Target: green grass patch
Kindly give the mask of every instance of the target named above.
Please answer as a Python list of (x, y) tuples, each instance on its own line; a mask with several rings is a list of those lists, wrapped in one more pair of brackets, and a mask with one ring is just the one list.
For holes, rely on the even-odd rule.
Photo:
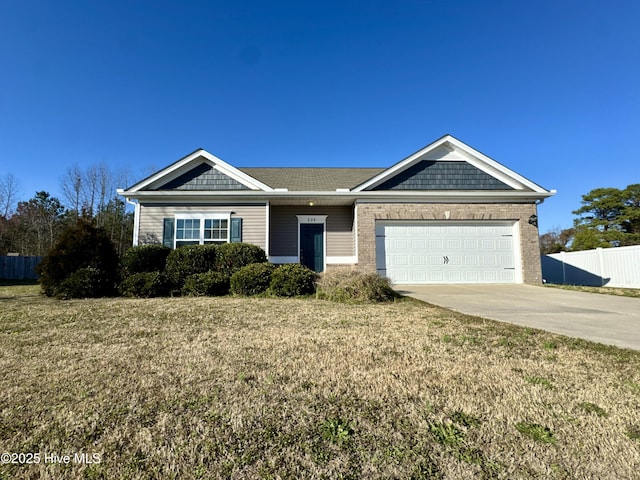
[(544, 387), (549, 389), (553, 389), (554, 387), (552, 381), (546, 378), (535, 376), (526, 376), (525, 379), (528, 383), (535, 385), (540, 385)]
[(575, 291), (610, 295), (631, 297), (636, 298), (640, 298), (640, 289), (629, 288), (607, 287), (580, 286), (576, 285), (545, 284), (546, 287)]
[(557, 442), (556, 438), (554, 434), (549, 427), (544, 426), (536, 423), (520, 422), (516, 424), (517, 431), (526, 436), (536, 441), (536, 442), (552, 444), (555, 445)]
[(608, 417), (608, 413), (604, 409), (593, 403), (589, 402), (583, 402), (579, 404), (579, 407), (587, 413), (596, 415), (600, 417)]

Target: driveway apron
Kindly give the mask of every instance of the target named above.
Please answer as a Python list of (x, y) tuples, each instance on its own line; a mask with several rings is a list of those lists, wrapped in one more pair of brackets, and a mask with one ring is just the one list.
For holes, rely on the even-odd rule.
[(436, 305), (448, 308), (463, 313), (539, 329), (605, 344), (640, 350), (640, 298), (633, 298), (572, 291), (540, 286), (519, 285), (401, 285), (396, 288), (399, 293)]

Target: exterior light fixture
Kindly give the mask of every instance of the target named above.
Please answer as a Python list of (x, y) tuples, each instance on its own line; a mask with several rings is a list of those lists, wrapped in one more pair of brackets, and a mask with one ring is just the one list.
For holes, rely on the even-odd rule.
[(529, 217), (528, 222), (531, 225), (538, 227), (538, 219), (537, 215), (534, 214)]
[(308, 206), (313, 207), (315, 203), (313, 202), (315, 201), (311, 200), (309, 201), (308, 202)]

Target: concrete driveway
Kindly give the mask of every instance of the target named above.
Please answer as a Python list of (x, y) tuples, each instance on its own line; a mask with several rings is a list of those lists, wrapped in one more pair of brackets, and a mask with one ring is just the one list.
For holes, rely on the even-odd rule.
[(427, 285), (417, 286), (401, 285), (396, 288), (398, 292), (430, 303), (468, 314), (534, 328), (611, 345), (640, 350), (640, 298), (632, 298), (571, 291), (548, 287), (524, 285)]

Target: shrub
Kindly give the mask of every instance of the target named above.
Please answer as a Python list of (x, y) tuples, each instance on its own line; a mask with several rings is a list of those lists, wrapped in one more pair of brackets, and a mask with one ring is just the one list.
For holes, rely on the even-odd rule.
[(254, 295), (266, 292), (270, 285), (272, 272), (276, 267), (269, 263), (254, 263), (241, 268), (231, 276), (230, 283), (230, 287), (231, 293), (238, 295)]
[(305, 266), (298, 264), (286, 264), (278, 267), (274, 270), (271, 277), (270, 290), (274, 295), (288, 297), (311, 294), (315, 292), (315, 283), (317, 279), (317, 274)]
[[(51, 250), (46, 254), (36, 270), (40, 277), (39, 281), (44, 294), (48, 296), (66, 296), (71, 293), (79, 293), (70, 296), (95, 297), (112, 295), (115, 291), (118, 274), (118, 257), (115, 249), (111, 241), (103, 229), (97, 228), (85, 222), (81, 222), (64, 230)], [(81, 276), (85, 276), (90, 280), (90, 284), (86, 288), (78, 285), (78, 289), (72, 286)], [(63, 293), (60, 289), (63, 282), (80, 269), (90, 269), (78, 274), (67, 282)]]
[(351, 271), (341, 271), (329, 272), (322, 275), (317, 285), (317, 297), (340, 302), (384, 302), (391, 301), (401, 296), (391, 288), (389, 279), (380, 276), (374, 273), (366, 273)]
[(119, 290), (122, 295), (130, 297), (135, 297), (146, 298), (163, 296), (167, 295), (169, 290), (166, 279), (160, 271), (155, 271), (151, 272), (140, 272), (131, 274), (120, 283)]
[(114, 293), (113, 286), (101, 270), (91, 267), (80, 268), (69, 275), (57, 286), (55, 295), (60, 298), (64, 299), (79, 298), (90, 298), (110, 295)]
[(121, 261), (123, 276), (147, 272), (160, 272), (164, 271), (167, 257), (172, 250), (164, 245), (148, 244), (150, 245), (141, 245), (133, 247), (126, 251), (122, 257)]
[(184, 284), (185, 279), (189, 276), (198, 273), (204, 273), (211, 270), (215, 270), (217, 245), (210, 244), (208, 245), (193, 245), (183, 246), (171, 251), (167, 257), (165, 271), (167, 278), (173, 287), (181, 289)]
[(209, 271), (204, 273), (199, 273), (188, 276), (185, 280), (182, 290), (182, 295), (209, 296), (221, 296), (229, 294), (230, 284), (230, 277), (224, 274), (225, 273)]
[(264, 263), (268, 261), (264, 250), (258, 246), (246, 243), (225, 243), (217, 246), (216, 255), (216, 270), (230, 276), (244, 266), (255, 263)]

